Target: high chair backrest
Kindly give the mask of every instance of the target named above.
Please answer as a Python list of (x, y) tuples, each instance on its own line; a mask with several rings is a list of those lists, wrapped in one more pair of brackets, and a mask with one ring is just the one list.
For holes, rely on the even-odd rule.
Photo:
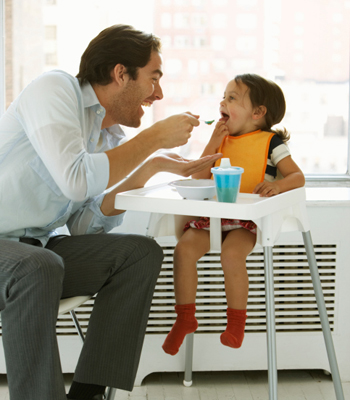
[[(257, 239), (257, 243), (263, 246), (272, 245), (276, 242), (281, 232), (292, 232), (297, 231), (302, 232), (306, 232), (310, 230), (306, 207), (306, 195), (305, 188), (303, 187), (288, 192), (289, 197), (291, 194), (297, 199), (301, 199), (304, 201), (299, 201), (291, 206), (273, 213), (269, 214), (268, 218), (261, 218), (253, 221), (258, 225)], [(277, 195), (282, 203), (285, 193)], [(266, 237), (269, 237), (269, 239), (272, 243), (266, 243)], [(264, 232), (264, 236), (263, 238), (262, 232)]]
[(198, 219), (198, 217), (182, 215), (167, 214), (155, 213), (151, 213), (148, 224), (147, 228), (146, 235), (152, 237), (175, 236), (177, 240), (182, 236), (184, 228), (187, 222), (194, 219)]

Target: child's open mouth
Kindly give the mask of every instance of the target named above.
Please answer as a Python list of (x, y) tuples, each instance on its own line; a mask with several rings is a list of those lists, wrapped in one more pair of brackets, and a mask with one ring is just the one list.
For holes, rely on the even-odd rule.
[(221, 116), (222, 116), (220, 119), (220, 121), (227, 122), (229, 118), (229, 115), (223, 112), (221, 112)]

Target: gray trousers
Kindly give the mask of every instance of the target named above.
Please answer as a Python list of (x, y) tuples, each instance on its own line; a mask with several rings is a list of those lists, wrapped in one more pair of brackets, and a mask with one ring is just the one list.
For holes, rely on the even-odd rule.
[(73, 379), (78, 382), (103, 385), (126, 390), (132, 390), (138, 366), (153, 293), (163, 258), (162, 250), (154, 240), (138, 235), (104, 234), (102, 235), (68, 236), (51, 239), (45, 248), (7, 240), (0, 240), (0, 302), (3, 342), (6, 361), (7, 375), (11, 400), (66, 400), (55, 329), (60, 299), (73, 296), (97, 294), (86, 337)]

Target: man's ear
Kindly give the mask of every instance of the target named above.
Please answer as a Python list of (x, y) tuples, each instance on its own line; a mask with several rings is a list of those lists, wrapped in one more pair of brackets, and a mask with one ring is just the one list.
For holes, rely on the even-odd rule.
[(253, 119), (257, 120), (264, 117), (265, 116), (267, 112), (267, 108), (263, 105), (256, 107), (253, 112)]
[(120, 86), (125, 86), (129, 79), (129, 74), (128, 76), (127, 70), (125, 66), (121, 64), (117, 64), (111, 72), (111, 76), (113, 80), (114, 81)]

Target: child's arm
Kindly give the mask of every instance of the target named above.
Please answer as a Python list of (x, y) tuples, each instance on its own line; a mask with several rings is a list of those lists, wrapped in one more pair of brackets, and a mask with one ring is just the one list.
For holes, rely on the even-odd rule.
[(283, 179), (277, 181), (271, 182), (265, 181), (258, 184), (254, 189), (253, 193), (260, 194), (260, 196), (269, 197), (273, 196), (277, 194), (285, 192), (289, 190), (304, 186), (305, 182), (305, 178), (304, 175), (298, 166), (293, 160), (291, 156), (287, 156), (279, 162), (278, 161), (277, 168), (282, 173)]
[[(217, 153), (222, 141), (225, 136), (229, 134), (227, 127), (223, 121), (219, 121), (216, 125), (211, 137), (202, 154), (201, 157)], [(211, 175), (211, 169), (214, 165), (214, 163), (208, 167), (197, 173), (192, 175), (192, 179), (210, 179)]]

